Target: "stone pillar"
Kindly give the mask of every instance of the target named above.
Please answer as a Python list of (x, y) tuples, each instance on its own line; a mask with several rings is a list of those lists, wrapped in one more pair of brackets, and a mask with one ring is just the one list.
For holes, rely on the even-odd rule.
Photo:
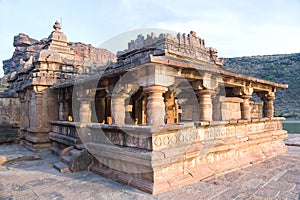
[(26, 94), (20, 94), (21, 111), (20, 116), (21, 114), (20, 121), (20, 129), (23, 131), (26, 127), (26, 119), (27, 121), (26, 116), (27, 112), (26, 107), (26, 102), (27, 104), (25, 97)]
[(78, 98), (79, 102), (80, 100), (79, 118), (81, 123), (90, 123), (91, 121), (92, 114), (91, 111), (91, 103), (93, 100), (93, 98), (89, 98), (88, 97), (84, 98)]
[(35, 95), (36, 108), (35, 113), (36, 111), (35, 119), (35, 123), (36, 121), (35, 126), (37, 128), (44, 128), (45, 122), (43, 116), (43, 111), (45, 111), (45, 108), (43, 108), (43, 93), (41, 92), (36, 92)]
[(133, 106), (129, 104), (130, 100), (130, 98), (126, 98), (128, 99), (125, 99), (125, 124), (134, 124), (134, 122), (130, 114), (131, 112), (132, 114), (132, 110)]
[(163, 96), (163, 93), (167, 91), (167, 87), (158, 85), (154, 85), (152, 86), (148, 86), (144, 88), (144, 93), (145, 91), (148, 95), (147, 100), (147, 112), (146, 110), (147, 118), (147, 125), (163, 125), (166, 123), (164, 122), (165, 116), (165, 105)]
[(175, 121), (175, 104), (174, 106), (175, 102), (174, 95), (171, 91), (167, 91), (165, 94), (165, 99), (166, 115), (166, 123), (169, 124), (174, 123)]
[(70, 95), (68, 90), (66, 89), (60, 89), (59, 92), (58, 96), (59, 108), (59, 112), (58, 110), (59, 115), (59, 119), (60, 121), (64, 121), (68, 120), (69, 110), (69, 103)]
[(59, 120), (64, 121), (66, 121), (68, 119), (69, 109), (68, 103), (67, 100), (59, 100)]
[(28, 93), (30, 93), (31, 92), (27, 92), (25, 102), (25, 129), (29, 128), (31, 123), (30, 120), (31, 122), (30, 117), (31, 119), (30, 115), (32, 114), (31, 109), (31, 103), (32, 95)]
[(241, 97), (243, 98), (243, 102), (241, 104), (241, 118), (244, 119), (249, 119), (251, 118), (250, 107), (250, 103), (249, 103), (252, 96), (250, 95), (242, 95)]
[(112, 99), (111, 98), (112, 94), (108, 93), (106, 96), (106, 115), (105, 113), (106, 118), (105, 121), (106, 119), (106, 124), (112, 124), (111, 109), (112, 111), (111, 107), (111, 103)]
[(34, 151), (48, 150), (51, 146), (49, 139), (50, 124), (48, 122), (52, 120), (49, 116), (49, 109), (47, 105), (47, 98), (48, 96), (47, 91), (48, 87), (40, 86), (34, 86), (32, 90), (28, 90), (28, 109), (29, 123), (27, 126), (22, 142), (24, 146)]
[(275, 97), (273, 96), (267, 96), (262, 98), (263, 104), (263, 116), (266, 117), (273, 117), (274, 115), (274, 107), (273, 103), (275, 99)]
[(213, 110), (213, 120), (216, 121), (222, 121), (222, 110), (221, 99), (225, 97), (221, 96), (217, 95), (219, 96), (216, 96), (212, 98)]
[(112, 97), (111, 101), (112, 121), (113, 124), (118, 124), (120, 125), (125, 124), (125, 99), (129, 97), (128, 96), (127, 94), (113, 94)]
[(105, 123), (105, 111), (106, 113), (105, 108), (106, 106), (105, 101), (105, 97), (101, 97), (103, 98), (98, 98), (99, 109), (98, 116), (98, 122), (101, 123)]
[(199, 103), (199, 109), (200, 115), (199, 120), (202, 121), (212, 121), (212, 113), (213, 109), (212, 104), (212, 100), (211, 95), (213, 91), (211, 90), (206, 89), (202, 90), (199, 90), (197, 91)]

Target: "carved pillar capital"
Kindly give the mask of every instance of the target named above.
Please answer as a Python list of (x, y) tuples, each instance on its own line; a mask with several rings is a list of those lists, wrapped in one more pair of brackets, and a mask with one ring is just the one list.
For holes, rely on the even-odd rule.
[(162, 94), (168, 90), (167, 87), (158, 85), (154, 85), (150, 86), (144, 87), (143, 91), (147, 93), (160, 93)]
[(241, 95), (242, 100), (243, 99), (250, 100), (252, 97), (252, 95)]
[(212, 75), (206, 73), (206, 75), (205, 73), (202, 80), (193, 81), (191, 84), (193, 88), (195, 91), (202, 90), (215, 90), (217, 89), (219, 85), (218, 83), (219, 81), (217, 77), (213, 78), (212, 79)]
[(235, 96), (251, 96), (253, 93), (253, 88), (250, 86), (239, 86), (241, 87), (236, 87), (232, 88), (232, 95)]
[(82, 99), (86, 99), (93, 98), (95, 97), (96, 91), (95, 89), (86, 88), (83, 86), (78, 86), (78, 88), (76, 88), (76, 93), (78, 100)]
[(48, 89), (48, 86), (33, 86), (33, 89), (35, 93), (42, 93), (44, 90)]
[(264, 92), (259, 92), (255, 93), (262, 99), (265, 98), (269, 98), (274, 100), (275, 98), (275, 92), (266, 91)]
[(213, 90), (207, 89), (201, 89), (203, 90), (198, 90), (194, 92), (199, 96), (202, 95), (208, 95), (213, 96), (217, 93)]

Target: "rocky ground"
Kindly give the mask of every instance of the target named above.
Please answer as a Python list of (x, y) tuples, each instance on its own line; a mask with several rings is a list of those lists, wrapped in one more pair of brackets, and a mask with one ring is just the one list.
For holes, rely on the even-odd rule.
[(287, 199), (300, 200), (300, 134), (290, 134), (286, 142), (289, 146), (289, 152), (285, 154), (275, 157), (263, 162), (252, 164), (243, 168), (237, 169), (227, 173), (187, 186), (157, 195), (151, 195), (118, 183), (90, 172), (70, 173), (62, 174), (55, 170), (52, 166), (57, 161), (57, 157), (48, 153), (43, 153), (37, 154), (29, 151), (19, 145), (0, 146), (0, 199), (10, 200), (11, 199), (28, 199), (32, 200), (37, 199), (69, 199), (73, 200), (78, 199), (161, 199), (247, 199)]

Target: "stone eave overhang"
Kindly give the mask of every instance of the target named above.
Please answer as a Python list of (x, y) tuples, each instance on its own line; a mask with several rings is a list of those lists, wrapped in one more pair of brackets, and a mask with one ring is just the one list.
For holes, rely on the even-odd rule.
[(70, 87), (75, 85), (78, 84), (78, 85), (83, 84), (88, 84), (89, 82), (93, 82), (97, 80), (100, 80), (101, 77), (105, 77), (100, 75), (103, 74), (101, 72), (98, 74), (86, 75), (72, 79), (66, 81), (62, 83), (57, 83), (50, 87), (50, 89), (56, 89)]
[(277, 88), (288, 88), (288, 85), (274, 82), (253, 77), (241, 74), (237, 74), (223, 69), (211, 63), (205, 62), (194, 61), (180, 58), (172, 56), (160, 55), (162, 56), (154, 56), (150, 54), (137, 61), (129, 63), (124, 65), (120, 65), (120, 63), (114, 63), (114, 65), (109, 67), (106, 69), (95, 74), (89, 76), (79, 77), (75, 79), (69, 80), (64, 83), (55, 84), (50, 89), (55, 89), (73, 86), (75, 84), (87, 84), (96, 80), (100, 80), (100, 78), (105, 78), (114, 77), (125, 73), (137, 67), (144, 66), (148, 64), (160, 64), (169, 66), (177, 68), (188, 69), (200, 72), (205, 72), (213, 74), (218, 74), (222, 76), (225, 85), (238, 86), (243, 86), (250, 83), (258, 86), (253, 89), (266, 91), (273, 90)]
[(161, 64), (170, 66), (190, 69), (199, 70), (199, 72), (203, 71), (214, 74), (220, 74), (223, 78), (225, 80), (232, 80), (231, 83), (232, 83), (236, 81), (237, 83), (243, 81), (252, 83), (256, 83), (264, 85), (271, 87), (280, 88), (288, 88), (288, 84), (282, 84), (266, 80), (253, 77), (242, 74), (237, 74), (220, 68), (212, 65), (208, 65), (204, 62), (203, 64), (194, 62), (188, 60), (184, 60), (172, 57), (164, 56), (150, 56), (150, 62), (153, 63)]

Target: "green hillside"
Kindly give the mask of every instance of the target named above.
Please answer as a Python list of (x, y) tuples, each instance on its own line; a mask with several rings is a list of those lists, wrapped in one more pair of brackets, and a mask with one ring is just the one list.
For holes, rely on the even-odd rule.
[(262, 56), (241, 57), (233, 58), (226, 58), (223, 68), (224, 69), (234, 72), (248, 75), (280, 83), (288, 84), (290, 88), (286, 89), (278, 89), (276, 94), (275, 107), (275, 116), (282, 116), (290, 118), (300, 118), (300, 57), (300, 53), (296, 53), (294, 54), (266, 55)]

